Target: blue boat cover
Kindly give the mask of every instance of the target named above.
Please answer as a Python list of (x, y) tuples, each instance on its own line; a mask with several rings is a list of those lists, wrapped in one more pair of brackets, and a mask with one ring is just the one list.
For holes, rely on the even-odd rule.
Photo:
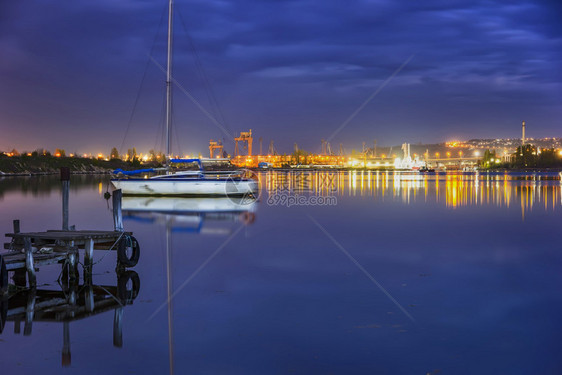
[(121, 173), (125, 175), (134, 175), (144, 173), (154, 172), (154, 169), (150, 168), (151, 169), (144, 169), (129, 171), (125, 171), (121, 169), (117, 169), (112, 173), (116, 174)]
[(200, 169), (202, 169), (202, 165), (201, 160), (197, 158), (198, 159), (170, 159), (170, 163), (191, 163), (195, 162), (198, 163)]

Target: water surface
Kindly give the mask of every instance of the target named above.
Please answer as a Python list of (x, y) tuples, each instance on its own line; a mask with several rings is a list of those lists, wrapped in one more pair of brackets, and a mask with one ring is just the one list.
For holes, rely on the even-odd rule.
[[(562, 259), (560, 236), (562, 201), (560, 178), (558, 174), (456, 174), (427, 175), (359, 172), (261, 173), (262, 193), (259, 202), (244, 202), (241, 210), (226, 209), (228, 202), (142, 202), (125, 200), (125, 229), (134, 232), (143, 252), (136, 268), (141, 284), (138, 296), (122, 309), (122, 345), (114, 346), (114, 309), (72, 321), (35, 321), (27, 335), (14, 323), (13, 295), (7, 300), (8, 320), (0, 337), (0, 357), (5, 373), (120, 373), (271, 374), (448, 374), (556, 374), (562, 371), (560, 355), (562, 300), (560, 292)], [(61, 202), (59, 180), (54, 177), (0, 179), (0, 229), (10, 233), (13, 219), (21, 219), (22, 232), (57, 229), (61, 226)], [(108, 182), (106, 176), (72, 176), (69, 221), (79, 229), (112, 229), (111, 205), (103, 197)], [(96, 250), (93, 284), (110, 288), (117, 285), (115, 252)], [(38, 270), (38, 289), (60, 292), (60, 266), (52, 265)], [(184, 207), (181, 214), (166, 211), (173, 205)], [(63, 347), (65, 328), (71, 346)]]

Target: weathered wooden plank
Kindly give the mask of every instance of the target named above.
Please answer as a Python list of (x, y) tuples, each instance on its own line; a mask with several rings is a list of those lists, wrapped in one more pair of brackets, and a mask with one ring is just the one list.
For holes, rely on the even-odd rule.
[[(34, 263), (35, 267), (39, 267), (56, 263), (63, 260), (67, 258), (67, 254), (62, 254), (58, 253), (58, 254), (49, 255), (45, 254), (38, 255), (34, 255)], [(12, 258), (9, 263), (6, 263), (6, 270), (10, 271), (18, 269), (26, 269), (26, 254), (19, 254), (18, 258)]]
[[(16, 239), (20, 239), (29, 238), (36, 241), (38, 240), (63, 241), (79, 241), (83, 242), (92, 239), (116, 239), (123, 233), (112, 231), (48, 231), (46, 232), (11, 233), (5, 233), (6, 237), (10, 237)], [(123, 232), (131, 236), (132, 232)]]

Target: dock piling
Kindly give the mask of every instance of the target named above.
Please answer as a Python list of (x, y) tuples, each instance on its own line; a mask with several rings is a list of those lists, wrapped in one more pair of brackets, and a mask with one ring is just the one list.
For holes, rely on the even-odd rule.
[(77, 256), (76, 252), (71, 252), (68, 256), (69, 277), (69, 280), (74, 281), (77, 277)]
[(120, 307), (115, 309), (114, 314), (113, 337), (113, 346), (121, 348), (123, 345), (123, 338), (122, 334), (123, 328), (123, 309), (124, 308)]
[(70, 169), (67, 167), (61, 167), (60, 173), (60, 177), (62, 184), (62, 211), (63, 217), (62, 230), (69, 230), (69, 197), (70, 175)]
[(24, 241), (24, 246), (26, 258), (25, 259), (26, 268), (28, 275), (28, 281), (30, 288), (36, 287), (36, 278), (34, 264), (33, 255), (32, 251), (31, 238), (25, 236)]
[(93, 239), (89, 239), (85, 242), (84, 247), (85, 250), (84, 255), (84, 278), (85, 282), (91, 282), (92, 278), (93, 255), (94, 247), (94, 241)]
[(62, 364), (63, 367), (67, 367), (71, 365), (71, 361), (70, 338), (70, 332), (69, 323), (70, 322), (66, 321), (63, 324), (63, 341), (62, 356), (61, 360)]
[(18, 219), (14, 220), (13, 221), (13, 229), (14, 233), (20, 233), (20, 220), (16, 220)]
[(115, 231), (119, 231), (121, 232), (125, 229), (123, 228), (122, 213), (122, 191), (119, 189), (113, 192), (112, 200), (113, 204), (113, 211), (114, 227)]
[(24, 336), (29, 336), (32, 332), (32, 325), (34, 317), (35, 310), (36, 296), (36, 289), (33, 288), (29, 293), (27, 297), (27, 301), (25, 314), (24, 329)]
[(88, 286), (84, 295), (86, 311), (91, 312), (95, 311), (94, 310), (95, 304), (93, 287), (90, 283)]

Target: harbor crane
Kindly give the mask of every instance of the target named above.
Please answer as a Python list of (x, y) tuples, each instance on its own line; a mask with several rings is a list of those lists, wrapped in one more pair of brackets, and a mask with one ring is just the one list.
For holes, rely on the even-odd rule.
[(252, 142), (253, 140), (252, 135), (252, 131), (251, 129), (247, 132), (241, 132), (239, 137), (234, 138), (235, 142), (235, 156), (240, 156), (238, 142), (245, 142), (247, 147), (248, 152), (248, 156), (252, 156)]
[[(210, 159), (216, 157), (214, 156), (223, 157), (223, 147), (222, 142), (218, 141), (213, 141), (212, 138), (209, 142)], [(218, 150), (218, 153), (215, 153), (215, 150)]]

